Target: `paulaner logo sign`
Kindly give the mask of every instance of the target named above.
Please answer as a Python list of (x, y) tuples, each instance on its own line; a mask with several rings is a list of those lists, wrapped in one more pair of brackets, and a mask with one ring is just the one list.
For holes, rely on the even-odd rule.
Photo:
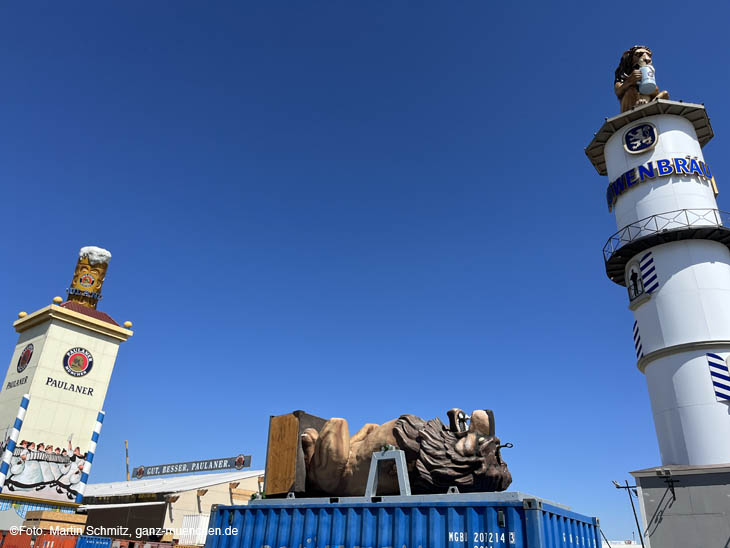
[(21, 353), (17, 363), (17, 372), (22, 373), (26, 368), (30, 362), (34, 349), (34, 344), (28, 344)]
[(76, 377), (80, 377), (89, 373), (93, 366), (93, 357), (89, 351), (80, 347), (70, 349), (64, 356), (63, 363), (65, 371), (70, 375)]
[(703, 179), (712, 180), (713, 176), (708, 165), (694, 158), (682, 158), (662, 159), (646, 163), (628, 171), (608, 185), (606, 197), (609, 211), (612, 211), (619, 196), (632, 187), (653, 178), (674, 175), (695, 175)]

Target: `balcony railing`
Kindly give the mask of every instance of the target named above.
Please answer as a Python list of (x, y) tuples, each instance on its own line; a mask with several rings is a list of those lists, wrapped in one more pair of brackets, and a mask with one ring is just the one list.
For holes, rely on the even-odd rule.
[(642, 280), (639, 278), (635, 284), (627, 284), (627, 288), (629, 296), (629, 300), (632, 301), (640, 296), (645, 293)]
[(623, 228), (609, 238), (603, 250), (604, 258), (606, 262), (622, 247), (638, 239), (664, 232), (685, 229), (730, 226), (730, 213), (712, 209), (684, 209), (653, 215), (635, 222)]

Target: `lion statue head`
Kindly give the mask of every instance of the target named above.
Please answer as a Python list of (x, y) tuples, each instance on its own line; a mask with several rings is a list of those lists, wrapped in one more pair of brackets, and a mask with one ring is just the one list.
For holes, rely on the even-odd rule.
[(618, 66), (615, 72), (615, 78), (614, 83), (623, 83), (633, 70), (637, 69), (641, 64), (650, 65), (652, 64), (653, 51), (648, 46), (642, 45), (636, 45), (625, 51), (622, 55)]
[(477, 410), (472, 413), (469, 430), (454, 429), (452, 424), (447, 428), (438, 417), (427, 421), (413, 415), (403, 415), (395, 422), (394, 433), (399, 448), (405, 450), (407, 463), (412, 463), (411, 484), (414, 493), (435, 493), (444, 492), (453, 486), (458, 488), (460, 492), (489, 492), (506, 490), (512, 482), (512, 477), (502, 457), (500, 440), (494, 435), (493, 428), (482, 426), (492, 424), (494, 420), (487, 422), (482, 420), (492, 412)]

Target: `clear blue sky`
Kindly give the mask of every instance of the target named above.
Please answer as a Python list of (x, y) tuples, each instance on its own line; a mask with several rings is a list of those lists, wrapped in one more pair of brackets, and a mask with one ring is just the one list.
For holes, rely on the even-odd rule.
[(630, 538), (634, 521), (625, 495), (610, 484), (633, 470), (660, 464), (645, 381), (635, 364), (626, 291), (607, 280), (601, 248), (616, 227), (604, 201), (606, 178), (599, 177), (582, 152), (605, 118), (620, 111), (612, 90), (613, 72), (624, 49), (641, 42), (654, 48), (658, 83), (676, 99), (706, 103), (717, 137), (704, 150), (720, 185), (720, 207), (727, 210), (722, 160), (730, 135), (727, 6), (722, 2), (688, 4), (428, 2), (44, 2), (5, 4), (0, 15), (0, 145), (3, 318), (0, 340), (9, 358), (17, 337), (11, 325), (18, 311), (39, 309), (68, 287), (79, 247), (97, 244), (113, 252), (101, 308), (120, 321), (133, 320), (136, 335), (121, 347), (106, 403), (107, 414), (91, 481), (124, 479), (124, 440), (128, 438), (133, 466), (251, 453), (254, 467), (264, 466), (268, 417), (298, 409), (326, 417), (348, 417), (352, 430), (408, 412), (431, 419), (452, 407), (495, 409), (500, 438), (516, 445), (504, 454), (514, 477), (512, 488), (568, 504), (578, 511), (599, 516), (609, 538)]

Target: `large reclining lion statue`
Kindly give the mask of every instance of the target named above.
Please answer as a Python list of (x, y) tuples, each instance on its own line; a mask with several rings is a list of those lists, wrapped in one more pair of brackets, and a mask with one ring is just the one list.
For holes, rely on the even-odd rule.
[[(460, 492), (503, 491), (511, 484), (512, 478), (499, 450), (512, 444), (502, 445), (494, 433), (494, 416), (490, 410), (475, 410), (469, 418), (460, 408), (448, 411), (449, 425), (445, 426), (438, 417), (427, 421), (413, 415), (403, 415), (382, 425), (367, 424), (350, 439), (347, 420), (339, 418), (331, 418), (320, 431), (307, 427), (301, 438), (307, 475), (307, 493), (340, 496), (363, 496), (366, 486), (372, 453), (393, 447), (404, 451), (413, 494), (444, 493), (454, 485)], [(389, 465), (379, 476), (378, 495), (399, 494), (395, 465), (387, 461)]]

